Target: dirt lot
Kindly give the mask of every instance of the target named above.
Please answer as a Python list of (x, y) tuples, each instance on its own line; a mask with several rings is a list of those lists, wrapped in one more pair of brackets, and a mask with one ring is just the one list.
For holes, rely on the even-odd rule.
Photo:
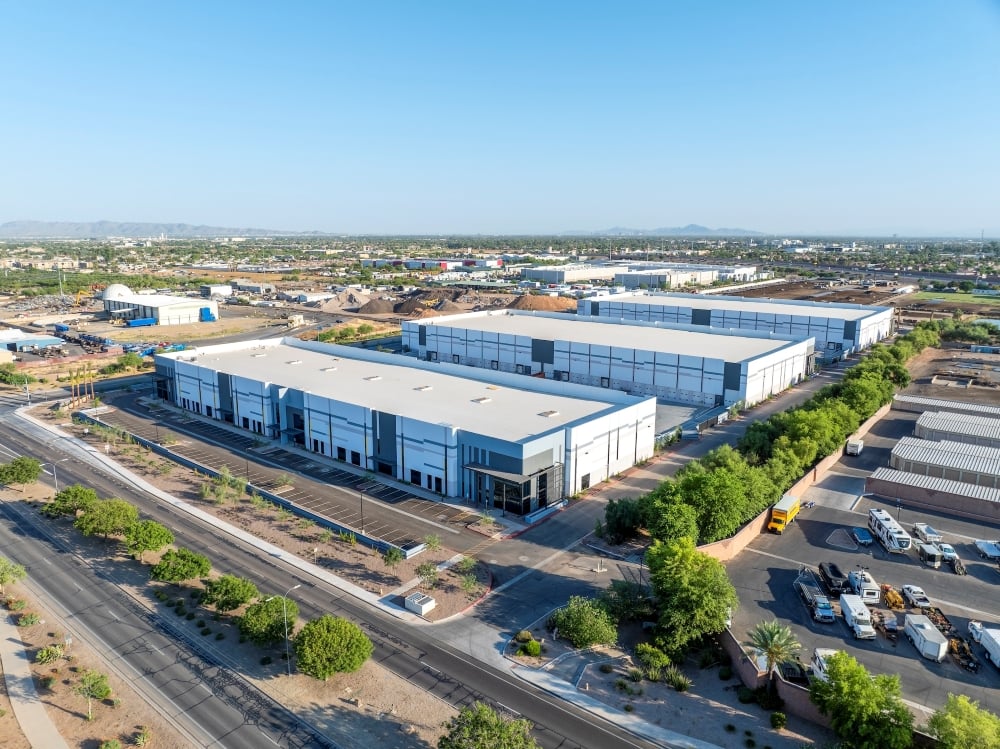
[(927, 349), (908, 363), (907, 367), (911, 375), (911, 385), (904, 391), (908, 395), (914, 395), (990, 405), (1000, 405), (1000, 355), (976, 353), (956, 347), (941, 349)]

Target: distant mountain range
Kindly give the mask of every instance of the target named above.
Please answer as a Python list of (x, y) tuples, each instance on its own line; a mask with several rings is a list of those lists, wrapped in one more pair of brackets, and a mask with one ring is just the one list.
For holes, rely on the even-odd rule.
[(52, 222), (23, 220), (0, 223), (0, 238), (17, 239), (63, 238), (76, 239), (119, 237), (141, 238), (145, 237), (192, 238), (284, 236), (303, 233), (249, 228), (231, 228), (179, 223), (153, 223), (104, 221), (90, 222)]
[(570, 236), (640, 237), (689, 236), (693, 237), (716, 236), (732, 237), (737, 236), (764, 236), (764, 233), (755, 231), (737, 228), (723, 228), (713, 229), (700, 225), (690, 224), (682, 227), (665, 227), (648, 230), (617, 227), (595, 232), (573, 231), (563, 233)]

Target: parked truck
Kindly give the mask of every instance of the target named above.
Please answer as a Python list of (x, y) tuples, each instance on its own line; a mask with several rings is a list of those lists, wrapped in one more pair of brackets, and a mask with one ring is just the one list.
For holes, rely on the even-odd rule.
[(862, 453), (864, 446), (864, 441), (860, 439), (852, 439), (847, 441), (845, 451), (846, 455), (851, 456), (858, 456)]
[(938, 662), (943, 661), (948, 652), (948, 638), (943, 635), (927, 616), (921, 615), (907, 614), (904, 618), (904, 632), (908, 640), (913, 644), (923, 657)]
[(859, 596), (850, 594), (843, 594), (840, 599), (841, 608), (845, 621), (856, 639), (875, 639), (876, 633), (872, 623), (870, 611)]
[(157, 318), (153, 317), (149, 317), (145, 318), (138, 318), (127, 320), (125, 324), (129, 327), (138, 327), (155, 326), (157, 323)]
[(988, 629), (980, 622), (974, 620), (969, 622), (968, 628), (969, 633), (973, 640), (981, 645), (984, 648), (986, 660), (1000, 668), (1000, 629)]
[(779, 534), (783, 533), (787, 526), (793, 522), (800, 509), (800, 502), (798, 497), (786, 493), (772, 508), (770, 521), (768, 525), (768, 530)]
[(803, 567), (794, 585), (810, 611), (814, 620), (822, 622), (831, 623), (836, 619), (833, 607), (829, 599), (822, 591), (814, 572), (807, 567)]
[(975, 540), (974, 544), (981, 558), (992, 560), (1000, 560), (1000, 540), (989, 541), (987, 540)]
[(881, 597), (881, 590), (879, 586), (867, 571), (858, 569), (860, 570), (852, 570), (848, 575), (848, 582), (850, 589), (866, 603), (877, 604)]

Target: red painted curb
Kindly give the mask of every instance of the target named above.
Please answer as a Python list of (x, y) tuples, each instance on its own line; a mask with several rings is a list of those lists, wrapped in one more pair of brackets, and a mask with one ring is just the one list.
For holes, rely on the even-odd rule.
[(486, 588), (486, 590), (479, 598), (472, 602), (458, 613), (462, 615), (483, 601), (491, 592), (493, 579), (492, 572), (488, 565), (486, 565), (489, 578)]

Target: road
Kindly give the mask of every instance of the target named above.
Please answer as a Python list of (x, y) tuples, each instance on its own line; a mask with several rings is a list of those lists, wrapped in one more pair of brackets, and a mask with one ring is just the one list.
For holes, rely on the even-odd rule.
[[(139, 506), (143, 514), (172, 528), (178, 544), (210, 556), (214, 569), (250, 578), (263, 591), (279, 594), (295, 584), (303, 585), (296, 595), (303, 619), (330, 613), (359, 622), (375, 644), (374, 658), (387, 668), (450, 703), (461, 706), (478, 699), (501, 705), (536, 724), (535, 737), (545, 749), (600, 746), (613, 749), (654, 746), (570, 704), (557, 699), (436, 639), (431, 628), (414, 627), (364, 605), (353, 598), (284, 564), (280, 559), (268, 557), (211, 527), (160, 503), (151, 496), (132, 487), (121, 476), (109, 476), (39, 440), (19, 429), (15, 432), (8, 417), (0, 422), (0, 440), (8, 446), (16, 440), (20, 452), (47, 460), (72, 459), (59, 465), (61, 484), (80, 482), (92, 486), (102, 496), (119, 496)], [(159, 652), (165, 646), (132, 648), (127, 641), (109, 644), (112, 650), (141, 674), (162, 668)], [(28, 527), (17, 549), (18, 562), (26, 558), (35, 573), (43, 556), (57, 556)], [(261, 705), (259, 694), (241, 706), (245, 714), (268, 713), (261, 725), (282, 727), (278, 705)], [(115, 580), (105, 572), (94, 568), (91, 583), (100, 602), (118, 596)], [(150, 622), (124, 606), (113, 614), (137, 632), (154, 632), (158, 617)], [(71, 623), (95, 605), (88, 600), (77, 606), (70, 590), (51, 594), (70, 597), (61, 603)], [(196, 683), (215, 693), (217, 687), (206, 676), (222, 676), (226, 669), (190, 676), (185, 683)], [(224, 655), (211, 643), (198, 643), (209, 663), (224, 663)], [(205, 723), (212, 732), (231, 724), (227, 719), (216, 729), (217, 717), (194, 717), (196, 724)], [(218, 736), (221, 746), (255, 746), (241, 739), (231, 742)], [(38, 582), (48, 588), (53, 578), (43, 575)], [(243, 681), (231, 673), (231, 682), (243, 687)], [(169, 702), (162, 706), (173, 713), (176, 709)], [(76, 566), (90, 563), (77, 559)]]

